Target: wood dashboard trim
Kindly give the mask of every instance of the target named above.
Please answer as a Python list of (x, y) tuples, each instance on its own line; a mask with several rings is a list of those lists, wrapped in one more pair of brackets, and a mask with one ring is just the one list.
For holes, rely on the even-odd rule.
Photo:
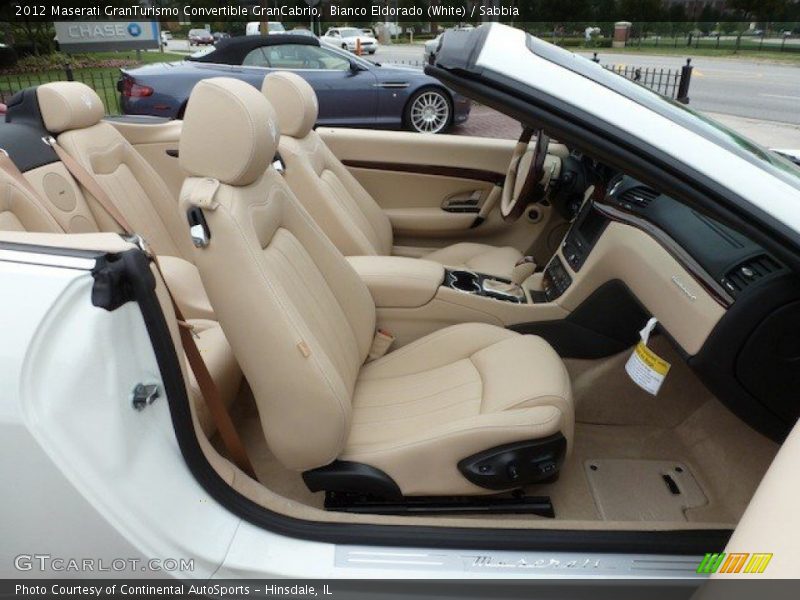
[(439, 165), (432, 165), (359, 160), (343, 160), (342, 162), (346, 167), (353, 168), (422, 174), (487, 182), (502, 186), (505, 180), (505, 174), (487, 170)]

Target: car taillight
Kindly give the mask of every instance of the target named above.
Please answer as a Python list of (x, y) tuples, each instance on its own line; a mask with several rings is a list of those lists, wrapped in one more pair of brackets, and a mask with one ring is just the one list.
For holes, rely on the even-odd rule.
[(128, 76), (123, 78), (122, 95), (128, 97), (145, 97), (150, 96), (154, 93), (154, 89), (152, 87), (136, 83), (134, 79)]

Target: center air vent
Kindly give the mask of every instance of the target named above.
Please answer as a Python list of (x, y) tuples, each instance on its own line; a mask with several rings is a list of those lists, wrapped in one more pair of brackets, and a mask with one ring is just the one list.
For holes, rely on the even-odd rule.
[(658, 192), (648, 187), (642, 186), (637, 186), (626, 190), (621, 194), (618, 200), (621, 204), (627, 208), (635, 207), (642, 208), (646, 208), (654, 199), (660, 195)]
[(722, 285), (734, 296), (736, 296), (752, 285), (758, 282), (781, 269), (781, 265), (767, 254), (761, 254), (744, 261), (726, 273), (726, 274), (721, 280)]

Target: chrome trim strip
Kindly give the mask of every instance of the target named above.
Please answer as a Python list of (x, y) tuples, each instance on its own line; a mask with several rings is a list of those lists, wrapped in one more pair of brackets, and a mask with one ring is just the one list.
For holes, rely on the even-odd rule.
[(411, 83), (400, 83), (402, 82), (395, 83), (387, 82), (385, 83), (379, 83), (371, 84), (375, 87), (389, 89), (404, 89), (409, 87)]
[(654, 239), (677, 260), (704, 289), (722, 306), (727, 309), (734, 303), (734, 298), (704, 270), (702, 266), (663, 230), (645, 219), (606, 204), (595, 201), (592, 207), (611, 220), (623, 223), (641, 230), (648, 234)]
[(50, 254), (33, 251), (29, 252), (14, 250), (0, 249), (0, 261), (45, 266), (65, 268), (80, 270), (91, 270), (95, 267), (96, 263), (95, 259), (57, 254)]
[(494, 578), (509, 577), (543, 578), (564, 577), (595, 578), (647, 578), (694, 579), (702, 577), (695, 572), (702, 556), (660, 555), (651, 555), (620, 553), (527, 552), (493, 551), (466, 551), (442, 549), (388, 548), (356, 546), (336, 546), (334, 562), (335, 567), (346, 569), (378, 569), (400, 571), (425, 571), (436, 577), (450, 576), (457, 574)]

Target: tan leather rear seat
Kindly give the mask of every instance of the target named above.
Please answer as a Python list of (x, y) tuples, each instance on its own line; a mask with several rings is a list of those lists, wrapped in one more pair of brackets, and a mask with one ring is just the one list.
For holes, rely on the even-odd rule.
[(53, 233), (62, 233), (62, 229), (47, 209), (31, 191), (4, 170), (0, 168), (0, 231), (27, 231)]
[[(142, 233), (157, 254), (166, 253), (160, 260), (171, 289), (197, 334), (197, 344), (224, 400), (229, 405), (237, 395), (241, 380), (241, 371), (218, 323), (211, 318), (213, 314), (194, 265), (183, 258), (185, 251), (191, 259), (191, 243), (185, 228), (181, 225), (177, 207), (168, 194), (161, 191), (164, 185), (159, 176), (112, 126), (101, 121), (104, 115), (103, 103), (92, 89), (79, 82), (57, 82), (39, 86), (37, 94), (44, 123), (50, 132), (58, 135), (59, 143), (87, 168), (101, 170), (97, 180), (117, 202), (117, 206), (138, 232), (146, 232), (155, 237), (155, 244)], [(43, 177), (30, 178), (35, 195), (0, 169), (0, 189), (4, 190), (0, 203), (0, 230), (64, 233), (64, 229), (53, 215), (60, 209), (51, 204), (42, 187)], [(118, 231), (118, 226), (92, 198), (90, 211), (83, 211), (82, 232)], [(199, 422), (206, 433), (211, 434), (215, 429), (192, 373), (190, 387)], [(150, 192), (163, 204), (158, 211), (150, 202)], [(50, 169), (65, 177), (70, 177), (64, 170), (53, 165)], [(33, 138), (30, 143), (44, 143)], [(167, 201), (172, 203), (172, 211), (168, 209)], [(83, 197), (90, 195), (83, 189)]]
[[(375, 303), (362, 280), (297, 200), (282, 177), (270, 166), (279, 138), (274, 111), (265, 98), (246, 82), (218, 77), (197, 83), (188, 102), (180, 145), (180, 164), (188, 174), (180, 197), (183, 209), (200, 208), (211, 233), (206, 246), (195, 248), (196, 263), (220, 321), (253, 390), (267, 441), (274, 455), (288, 468), (303, 471), (310, 488), (361, 491), (382, 480), (384, 492), (405, 495), (483, 494), (540, 480), (556, 471), (574, 432), (570, 381), (562, 360), (543, 339), (484, 324), (471, 323), (445, 328), (365, 365), (375, 331)], [(492, 449), (492, 473), (482, 470), (469, 480), (458, 463)], [(537, 458), (510, 465), (520, 450), (498, 450), (508, 444), (527, 445)], [(540, 444), (561, 448), (546, 457), (535, 454)], [(490, 477), (499, 488), (485, 485)]]

